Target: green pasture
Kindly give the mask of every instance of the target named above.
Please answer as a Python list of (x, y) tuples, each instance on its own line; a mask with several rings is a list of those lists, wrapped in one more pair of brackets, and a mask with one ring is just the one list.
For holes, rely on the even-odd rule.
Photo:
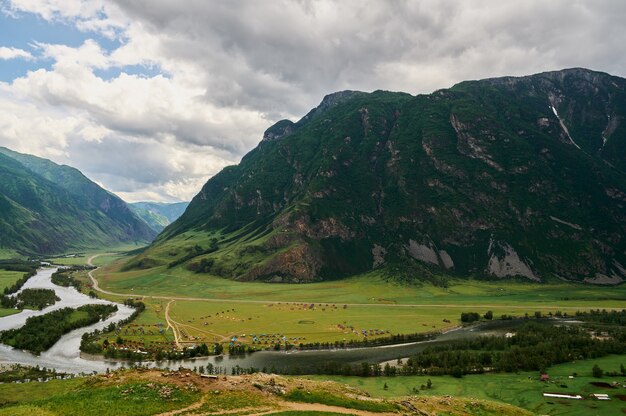
[[(4, 289), (4, 288), (9, 287), (12, 285), (24, 275), (24, 272), (14, 271), (7, 271), (0, 268), (0, 295)], [(20, 311), (13, 309), (0, 308), (0, 317), (11, 315)]]
[(0, 248), (0, 259), (20, 259), (25, 257), (21, 255), (16, 251), (12, 249), (2, 248)]
[(11, 286), (25, 274), (21, 271), (9, 271), (0, 269), (0, 292), (4, 290), (4, 288)]
[[(439, 396), (448, 395), (459, 397), (489, 400), (510, 404), (544, 415), (569, 415), (573, 416), (612, 415), (623, 414), (626, 408), (626, 402), (619, 399), (616, 395), (626, 395), (626, 388), (622, 387), (626, 382), (626, 376), (614, 377), (605, 376), (601, 379), (593, 378), (590, 371), (595, 363), (606, 371), (620, 371), (620, 364), (626, 365), (626, 355), (619, 355), (552, 366), (547, 372), (551, 378), (550, 382), (540, 382), (538, 373), (526, 372), (515, 374), (492, 374), (470, 375), (459, 378), (448, 376), (407, 376), (366, 378), (334, 376), (310, 376), (305, 378), (316, 380), (331, 380), (350, 385), (364, 390), (373, 396), (392, 397), (415, 395)], [(570, 393), (583, 395), (585, 400), (543, 398), (542, 392)], [(608, 388), (596, 387), (589, 383), (598, 381), (608, 383), (615, 381), (620, 383), (620, 388)], [(606, 393), (613, 397), (611, 401), (599, 401), (588, 397), (592, 393)], [(429, 378), (432, 382), (432, 389), (421, 390), (421, 386), (426, 385)], [(578, 374), (572, 379), (568, 378), (573, 374)]]
[(305, 302), (382, 304), (451, 304), (462, 306), (484, 305), (517, 306), (522, 308), (551, 309), (587, 309), (594, 307), (621, 308), (626, 300), (626, 284), (615, 287), (603, 287), (566, 283), (553, 283), (539, 284), (508, 281), (498, 282), (471, 280), (452, 280), (448, 288), (437, 287), (429, 284), (406, 284), (387, 280), (376, 271), (366, 274), (340, 280), (303, 284), (275, 284), (255, 282), (240, 282), (204, 274), (197, 274), (180, 267), (168, 269), (164, 266), (145, 270), (119, 271), (120, 261), (95, 272), (102, 288), (118, 293), (154, 296), (174, 296), (229, 300), (247, 300)]
[[(47, 383), (4, 384), (0, 392), (0, 416), (31, 415), (50, 415), (77, 416), (119, 414), (139, 416), (150, 415), (182, 408), (196, 401), (201, 393), (159, 383), (132, 382), (119, 385), (99, 385), (92, 379), (74, 380), (54, 381)], [(163, 395), (164, 387), (171, 389), (171, 393), (166, 396)]]
[(20, 312), (19, 310), (13, 309), (0, 308), (0, 318), (3, 317), (15, 314), (16, 313)]
[[(158, 301), (145, 301), (146, 309), (132, 322), (124, 326), (121, 330), (119, 334), (125, 341), (132, 343), (142, 344), (146, 347), (150, 347), (153, 344), (159, 344), (162, 346), (173, 346), (174, 338), (172, 331), (168, 329), (164, 314), (167, 301)], [(115, 342), (118, 335), (114, 333), (108, 333), (100, 336), (100, 341), (106, 339), (111, 343)]]
[[(443, 330), (460, 325), (460, 316), (468, 307), (459, 306), (436, 306), (351, 305), (334, 303), (252, 302), (175, 300), (170, 305), (170, 317), (179, 332), (181, 342), (186, 343), (204, 342), (208, 344), (216, 342), (227, 342), (235, 335), (240, 343), (252, 344), (254, 334), (262, 341), (256, 345), (263, 348), (272, 347), (278, 338), (271, 336), (260, 338), (260, 334), (285, 336), (295, 345), (301, 343), (364, 340), (362, 330), (368, 331), (368, 339), (378, 338), (396, 334), (422, 333)], [(154, 342), (171, 344), (173, 340), (172, 330), (168, 329), (164, 314), (168, 300), (145, 298), (146, 310), (136, 320), (122, 328), (120, 335), (125, 339), (149, 346)], [(498, 306), (491, 309), (496, 317), (505, 314), (533, 314), (535, 310), (550, 311), (537, 308), (521, 309), (517, 307)], [(106, 334), (101, 337), (115, 342), (116, 334)], [(473, 308), (483, 315), (488, 308)], [(369, 329), (379, 333), (370, 334)]]
[[(250, 334), (281, 334), (302, 342), (328, 342), (363, 339), (360, 329), (384, 331), (379, 336), (401, 333), (419, 333), (440, 330), (458, 325), (461, 312), (474, 311), (484, 314), (488, 310), (493, 311), (495, 319), (503, 314), (520, 316), (540, 311), (545, 314), (559, 310), (568, 313), (595, 308), (623, 308), (626, 301), (626, 285), (611, 288), (565, 283), (494, 282), (474, 280), (452, 280), (448, 289), (427, 284), (410, 284), (391, 281), (376, 272), (341, 280), (304, 284), (276, 284), (253, 282), (239, 282), (204, 274), (197, 274), (180, 267), (169, 269), (164, 266), (145, 270), (120, 271), (121, 265), (129, 259), (118, 253), (107, 257), (97, 257), (104, 262), (112, 261), (94, 273), (102, 288), (125, 296), (99, 295), (117, 301), (128, 297), (141, 298), (149, 308), (135, 322), (123, 329), (125, 338), (148, 345), (153, 342), (171, 342), (174, 337), (170, 329), (156, 336), (159, 322), (167, 329), (163, 312), (168, 301), (173, 298), (192, 298), (175, 300), (171, 305), (171, 318), (175, 321), (183, 342), (223, 342), (236, 335), (242, 343), (251, 343)], [(270, 346), (272, 340), (265, 339), (260, 346)], [(132, 331), (137, 326), (145, 328), (142, 333)]]
[[(251, 344), (253, 334), (259, 336), (263, 334), (280, 334), (289, 338), (292, 344), (297, 337), (298, 343), (317, 342), (330, 342), (346, 340), (364, 340), (360, 330), (378, 330), (381, 337), (399, 333), (426, 332), (452, 325), (443, 321), (441, 316), (452, 318), (454, 323), (459, 319), (444, 311), (429, 316), (428, 311), (412, 308), (399, 310), (395, 308), (380, 306), (376, 307), (352, 306), (344, 307), (340, 304), (326, 303), (316, 304), (311, 308), (312, 304), (274, 303), (253, 303), (235, 304), (227, 302), (219, 302), (175, 301), (170, 308), (170, 315), (190, 341), (201, 339), (205, 341), (225, 341), (235, 335), (240, 342)], [(260, 346), (267, 347), (272, 345), (271, 338), (265, 336)]]
[(54, 264), (70, 266), (75, 265), (86, 265), (89, 258), (95, 255), (99, 255), (93, 260), (93, 264), (97, 266), (108, 264), (123, 257), (128, 257), (128, 252), (143, 247), (142, 245), (132, 244), (122, 244), (109, 247), (103, 247), (97, 250), (88, 250), (84, 252), (70, 252), (47, 258), (46, 260)]

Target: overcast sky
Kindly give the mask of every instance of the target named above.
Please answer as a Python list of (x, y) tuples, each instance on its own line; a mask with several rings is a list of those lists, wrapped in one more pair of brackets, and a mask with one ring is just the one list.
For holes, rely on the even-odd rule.
[(626, 77), (626, 2), (622, 0), (426, 1), (332, 1), (84, 0), (0, 0), (0, 145), (76, 167), (103, 186), (131, 202), (143, 200), (174, 201), (191, 199), (208, 179), (226, 165), (235, 163), (261, 140), (264, 130), (281, 118), (298, 119), (330, 92), (347, 89), (368, 91), (382, 89), (425, 94), (463, 80), (509, 75), (521, 75), (579, 66)]

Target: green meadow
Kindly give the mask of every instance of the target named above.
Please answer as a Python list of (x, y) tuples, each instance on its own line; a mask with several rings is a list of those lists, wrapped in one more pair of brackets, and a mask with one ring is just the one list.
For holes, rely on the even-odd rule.
[(374, 272), (340, 280), (301, 284), (275, 284), (255, 282), (239, 282), (205, 274), (198, 274), (179, 267), (169, 269), (164, 266), (145, 270), (119, 271), (122, 262), (115, 262), (95, 272), (101, 287), (112, 292), (134, 295), (183, 297), (228, 300), (345, 303), (355, 303), (389, 305), (399, 304), (454, 305), (469, 307), (476, 305), (518, 306), (522, 308), (555, 310), (559, 308), (580, 309), (594, 307), (621, 308), (626, 300), (626, 284), (610, 288), (568, 283), (555, 283), (539, 284), (511, 281), (503, 282), (452, 279), (448, 289), (427, 284), (413, 284), (389, 280), (378, 272)]
[[(594, 364), (598, 364), (605, 371), (619, 371), (621, 363), (626, 365), (626, 355), (621, 355), (557, 365), (547, 369), (551, 380), (547, 383), (539, 381), (539, 373), (523, 372), (516, 374), (492, 374), (470, 375), (459, 378), (448, 376), (408, 376), (363, 378), (359, 377), (324, 376), (310, 376), (305, 378), (316, 380), (331, 380), (350, 385), (366, 391), (373, 396), (392, 397), (416, 395), (421, 396), (439, 396), (450, 395), (456, 397), (490, 400), (514, 405), (542, 415), (569, 415), (573, 416), (608, 415), (617, 415), (626, 412), (626, 402), (616, 397), (620, 395), (626, 398), (626, 376), (614, 377), (605, 376), (600, 379), (592, 377), (591, 370)], [(542, 392), (581, 394), (585, 400), (543, 398)], [(613, 397), (611, 401), (600, 401), (588, 397), (592, 393), (606, 393)], [(614, 381), (619, 382), (619, 388), (609, 388), (597, 387), (589, 383), (596, 382), (610, 383)], [(426, 385), (429, 378), (432, 383), (432, 389), (422, 389), (421, 385)], [(572, 380), (568, 377), (577, 374)]]
[[(24, 275), (24, 272), (14, 271), (9, 271), (0, 269), (0, 295), (4, 289), (4, 288), (9, 287), (12, 285)], [(0, 306), (0, 317), (11, 315), (20, 311), (13, 309), (1, 308)]]
[[(164, 312), (170, 299), (170, 318), (183, 343), (208, 342), (225, 342), (234, 335), (243, 343), (252, 343), (251, 334), (282, 334), (301, 343), (362, 340), (361, 330), (378, 330), (376, 337), (400, 333), (419, 333), (442, 330), (459, 325), (461, 312), (474, 311), (483, 314), (491, 309), (496, 319), (503, 314), (517, 316), (532, 315), (537, 311), (547, 314), (558, 311), (570, 313), (593, 308), (623, 308), (626, 300), (626, 285), (608, 288), (562, 282), (541, 284), (512, 281), (507, 282), (451, 279), (449, 287), (445, 288), (427, 284), (412, 284), (391, 280), (376, 272), (340, 280), (303, 284), (275, 284), (255, 282), (239, 282), (205, 274), (193, 273), (180, 266), (169, 269), (164, 266), (143, 270), (121, 271), (122, 265), (129, 260), (118, 251), (94, 259), (105, 266), (94, 272), (101, 288), (122, 296), (98, 294), (103, 297), (118, 301), (128, 297), (141, 298), (147, 307), (137, 320), (123, 329), (123, 338), (148, 345), (154, 342), (168, 343), (173, 341), (172, 329), (168, 328)], [(88, 292), (90, 283), (85, 273), (77, 273), (85, 285), (84, 290)], [(260, 347), (270, 346), (272, 340), (263, 340)]]
[(132, 382), (119, 385), (106, 384), (93, 379), (75, 379), (73, 380), (62, 380), (45, 383), (5, 384), (0, 391), (0, 416), (33, 415), (58, 415), (71, 416), (116, 414), (134, 416), (150, 415), (182, 408), (198, 399), (199, 393), (174, 386), (161, 383)]

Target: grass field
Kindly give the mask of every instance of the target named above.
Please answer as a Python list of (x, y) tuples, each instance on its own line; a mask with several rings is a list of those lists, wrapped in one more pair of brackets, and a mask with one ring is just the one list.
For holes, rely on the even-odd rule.
[[(89, 380), (75, 380), (53, 381), (46, 383), (8, 384), (2, 386), (0, 390), (0, 416), (31, 415), (59, 415), (70, 416), (118, 414), (140, 416), (154, 414), (184, 407), (197, 399), (199, 394), (191, 391), (164, 384), (134, 382), (126, 383), (121, 386), (109, 385), (96, 385)], [(171, 393), (167, 396), (163, 392), (171, 388)]]
[(4, 290), (4, 288), (9, 287), (12, 285), (24, 275), (24, 272), (18, 271), (9, 271), (0, 269), (0, 292)]
[[(0, 269), (0, 295), (4, 289), (4, 288), (9, 287), (15, 283), (19, 279), (24, 275), (24, 272), (8, 271)], [(0, 306), (0, 317), (8, 316), (19, 312), (19, 310), (2, 308)]]
[[(462, 312), (476, 311), (482, 314), (491, 309), (496, 318), (503, 314), (520, 316), (540, 311), (545, 314), (559, 310), (571, 313), (592, 308), (623, 308), (626, 301), (626, 285), (608, 288), (566, 283), (539, 284), (519, 282), (491, 282), (472, 280), (453, 280), (448, 289), (427, 284), (417, 285), (388, 281), (376, 272), (342, 280), (305, 284), (273, 284), (253, 282), (239, 282), (203, 274), (196, 274), (179, 267), (168, 269), (164, 267), (120, 272), (121, 265), (128, 260), (119, 252), (95, 258), (104, 267), (94, 272), (101, 288), (126, 296), (101, 295), (106, 298), (119, 301), (125, 297), (142, 298), (148, 309), (136, 322), (124, 329), (124, 338), (149, 345), (153, 342), (172, 342), (173, 332), (167, 326), (164, 311), (169, 300), (176, 298), (170, 305), (170, 317), (182, 343), (211, 342), (225, 342), (235, 335), (243, 343), (252, 343), (251, 334), (280, 334), (297, 343), (363, 340), (361, 330), (379, 330), (377, 336), (401, 333), (422, 333), (457, 326)], [(272, 339), (261, 340), (261, 347), (272, 346)], [(89, 291), (89, 279), (81, 273), (85, 285), (85, 291)]]
[(133, 244), (123, 244), (118, 246), (108, 247), (104, 247), (98, 250), (88, 250), (84, 252), (72, 252), (47, 258), (46, 260), (54, 264), (71, 266), (72, 265), (86, 265), (89, 258), (95, 255), (99, 255), (93, 261), (94, 265), (99, 266), (110, 263), (123, 257), (127, 257), (129, 251), (135, 250), (144, 246)]
[(20, 259), (25, 257), (21, 255), (14, 250), (10, 249), (2, 248), (0, 248), (0, 259)]
[[(175, 300), (170, 305), (170, 319), (178, 331), (182, 342), (197, 343), (227, 342), (235, 335), (239, 342), (251, 344), (255, 335), (261, 340), (256, 345), (263, 347), (271, 347), (277, 337), (270, 336), (261, 338), (262, 334), (279, 334), (288, 338), (291, 344), (359, 340), (365, 339), (361, 331), (366, 330), (370, 339), (395, 334), (423, 333), (446, 329), (460, 325), (460, 314), (467, 308), (457, 307), (398, 307), (382, 305), (372, 306), (355, 305), (345, 307), (341, 304), (323, 303), (311, 308), (311, 304), (273, 303), (245, 303), (190, 301)], [(124, 330), (124, 337), (136, 342), (142, 340), (147, 342), (171, 340), (171, 331), (167, 330), (162, 334), (157, 335), (158, 328), (166, 328), (167, 324), (164, 315), (167, 301), (146, 298), (147, 311), (139, 317), (137, 321)], [(492, 308), (496, 315), (520, 313), (519, 309), (504, 307)], [(144, 333), (133, 333), (132, 328), (143, 327)], [(145, 334), (149, 328), (154, 334)]]
[[(589, 383), (598, 381), (607, 382), (617, 381), (622, 385), (626, 384), (626, 377), (605, 377), (598, 379), (591, 377), (591, 369), (595, 363), (606, 371), (620, 371), (620, 364), (626, 365), (626, 354), (553, 366), (547, 371), (552, 380), (547, 383), (539, 381), (538, 373), (525, 372), (517, 374), (495, 374), (473, 375), (456, 378), (449, 376), (421, 376), (362, 378), (356, 377), (325, 376), (306, 377), (315, 380), (330, 380), (354, 386), (364, 390), (374, 396), (391, 397), (414, 395), (413, 388), (417, 389), (417, 395), (435, 396), (450, 395), (457, 397), (473, 398), (497, 401), (524, 408), (538, 414), (582, 416), (597, 415), (615, 415), (622, 414), (626, 408), (626, 402), (614, 397), (609, 401), (600, 401), (587, 398), (592, 393), (607, 393), (612, 396), (619, 395), (626, 395), (626, 388), (608, 389), (594, 386)], [(543, 399), (542, 392), (549, 392), (581, 394), (586, 400)], [(432, 389), (421, 390), (421, 386), (426, 384), (429, 378), (432, 382)], [(573, 379), (567, 378), (574, 373), (579, 374)]]
[(238, 282), (204, 274), (197, 274), (179, 267), (168, 269), (163, 266), (157, 268), (124, 272), (118, 271), (123, 260), (108, 265), (95, 273), (102, 287), (113, 292), (159, 296), (180, 296), (223, 300), (234, 299), (301, 302), (388, 304), (434, 304), (524, 306), (548, 309), (600, 306), (620, 308), (626, 300), (626, 285), (608, 288), (566, 283), (540, 284), (512, 282), (490, 282), (471, 280), (454, 280), (448, 289), (429, 285), (413, 285), (387, 281), (377, 272), (340, 280), (305, 284), (273, 284), (253, 282)]

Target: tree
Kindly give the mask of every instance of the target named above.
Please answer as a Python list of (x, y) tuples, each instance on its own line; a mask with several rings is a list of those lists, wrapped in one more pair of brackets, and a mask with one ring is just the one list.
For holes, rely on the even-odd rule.
[(492, 320), (493, 318), (493, 312), (490, 310), (485, 313), (484, 318), (487, 320)]
[(432, 383), (431, 379), (427, 379), (427, 388), (430, 389), (432, 388)]
[(386, 382), (384, 384), (384, 390), (388, 390), (388, 386)]
[(599, 378), (603, 377), (604, 372), (603, 371), (597, 364), (595, 364), (592, 369), (592, 373), (593, 377), (598, 378)]

